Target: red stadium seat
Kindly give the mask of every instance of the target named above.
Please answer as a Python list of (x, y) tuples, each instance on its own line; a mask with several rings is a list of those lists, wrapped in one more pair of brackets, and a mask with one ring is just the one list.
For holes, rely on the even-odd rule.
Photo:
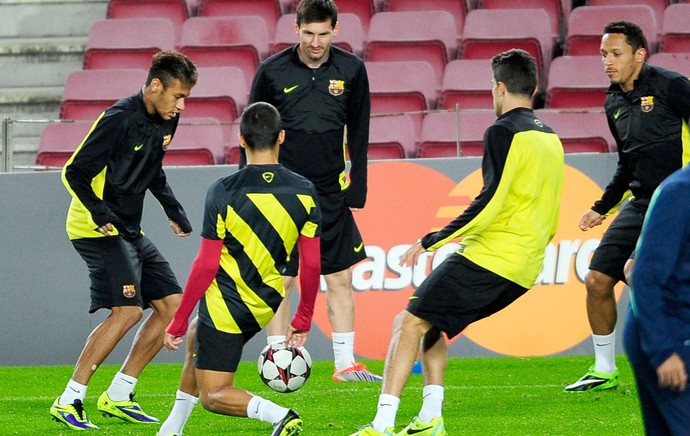
[[(366, 36), (361, 21), (357, 15), (350, 13), (338, 13), (338, 33), (333, 42), (334, 45), (351, 52), (361, 57)], [(295, 27), (296, 14), (286, 14), (280, 17), (276, 26), (275, 35), (271, 50), (272, 53), (276, 53), (299, 42), (299, 37), (296, 32)]]
[(450, 61), (445, 68), (437, 105), (438, 109), (453, 109), (457, 107), (461, 109), (476, 108), (493, 109), (493, 98), (491, 92), (491, 80), (493, 73), (490, 61), (485, 59), (461, 59)]
[(465, 0), (438, 0), (430, 1), (408, 0), (384, 0), (383, 5), (383, 11), (391, 12), (410, 11), (438, 10), (450, 12), (454, 16), (456, 24), (456, 32), (461, 33), (464, 26), (464, 20), (469, 8)]
[(594, 152), (599, 153), (616, 151), (617, 147), (608, 126), (603, 109), (596, 111), (565, 111), (550, 109), (540, 109), (535, 111), (536, 116), (554, 130), (559, 136), (564, 147), (566, 153)]
[(605, 74), (601, 56), (562, 56), (554, 59), (550, 68), (547, 83), (545, 106), (549, 108), (591, 108), (602, 109), (608, 88), (610, 84)]
[(225, 123), (233, 122), (241, 113), (248, 100), (249, 90), (246, 75), (238, 67), (199, 67), (199, 80), (187, 99), (182, 119), (189, 117), (195, 118), (210, 117)]
[(448, 11), (425, 11), (407, 12), (383, 12), (375, 14), (371, 21), (364, 51), (364, 60), (369, 61), (428, 61), (432, 66), (437, 86), (439, 87), (446, 63), (455, 57), (457, 47), (455, 19)]
[(436, 88), (433, 77), (433, 69), (429, 63), (420, 61), (411, 61), (407, 62), (366, 62), (366, 68), (369, 79), (371, 99), (371, 114), (400, 114), (404, 112), (414, 112), (409, 115), (415, 128), (415, 136), (419, 134), (423, 118), (423, 112), (434, 107), (436, 99)]
[(260, 61), (268, 56), (270, 39), (268, 29), (263, 19), (258, 16), (236, 16), (232, 17), (191, 17), (183, 24), (179, 50), (187, 55), (200, 67), (234, 66), (241, 68), (247, 77), (253, 77)]
[(229, 132), (228, 136), (229, 140), (226, 148), (224, 164), (239, 164), (240, 156), (240, 148), (238, 136), (240, 131), (239, 126), (239, 119), (237, 122), (233, 123), (229, 126)]
[(94, 120), (106, 109), (120, 99), (135, 94), (145, 82), (148, 74), (148, 70), (142, 69), (102, 69), (97, 70), (78, 70), (71, 73), (67, 76), (59, 111), (59, 117), (63, 119), (86, 120)]
[(415, 129), (412, 121), (408, 115), (397, 115), (393, 116), (375, 116), (371, 118), (369, 138), (368, 159), (400, 159), (415, 156), (415, 146), (416, 140)]
[[(338, 10), (338, 14), (345, 13), (354, 13), (359, 17), (365, 29), (368, 29), (369, 24), (372, 17), (376, 11), (374, 0), (337, 0), (336, 3)], [(296, 12), (296, 8), (300, 0), (293, 0), (291, 12)]]
[(586, 0), (585, 5), (588, 6), (613, 6), (644, 5), (650, 6), (654, 12), (655, 18), (658, 25), (660, 24), (666, 8), (672, 2), (669, 0)]
[(567, 32), (564, 47), (564, 54), (574, 56), (599, 55), (602, 35), (605, 25), (610, 22), (624, 20), (635, 22), (640, 26), (648, 42), (650, 54), (656, 52), (658, 27), (654, 12), (650, 6), (644, 5), (622, 5), (618, 6), (585, 6), (574, 8), (568, 17)]
[(667, 53), (655, 53), (650, 56), (647, 61), (651, 65), (656, 65), (685, 75), (690, 77), (690, 53)]
[(534, 56), (541, 76), (544, 77), (549, 66), (553, 52), (553, 42), (549, 17), (545, 11), (536, 9), (515, 9), (485, 10), (477, 9), (469, 12), (466, 18), (464, 31), (458, 44), (458, 59), (489, 59), (499, 53), (512, 48), (522, 48)]
[(278, 0), (200, 0), (198, 15), (210, 17), (227, 16), (247, 16), (252, 15), (257, 16), (261, 16), (264, 20), (271, 36), (272, 36), (277, 22), (282, 13), (280, 4)]
[(149, 68), (152, 56), (158, 51), (174, 49), (177, 41), (177, 33), (172, 22), (165, 18), (124, 18), (120, 19), (107, 19), (96, 21), (91, 27), (86, 45), (83, 64), (85, 69), (136, 68)]
[(551, 33), (554, 41), (560, 40), (561, 34), (561, 27), (563, 19), (563, 14), (561, 0), (479, 0), (478, 5), (479, 9), (541, 9), (545, 11), (549, 17), (551, 26)]
[(129, 18), (167, 18), (172, 22), (175, 29), (179, 31), (184, 21), (190, 16), (187, 2), (184, 0), (109, 0), (107, 10), (106, 17), (110, 19)]
[(417, 152), (418, 157), (423, 158), (453, 157), (466, 156), (483, 156), (483, 137), (486, 130), (497, 118), (493, 110), (475, 109), (433, 113), (427, 114), (424, 119)]
[(163, 159), (163, 166), (211, 165), (224, 163), (226, 145), (227, 141), (224, 134), (224, 128), (219, 121), (213, 118), (196, 118), (182, 117), (175, 134)]
[(65, 123), (52, 123), (45, 126), (41, 134), (36, 159), (36, 164), (53, 168), (62, 167), (67, 161), (86, 136), (92, 125), (92, 121), (81, 121), (83, 122)]
[(663, 21), (661, 31), (659, 52), (686, 53), (690, 52), (690, 4), (673, 4), (667, 8), (663, 17)]

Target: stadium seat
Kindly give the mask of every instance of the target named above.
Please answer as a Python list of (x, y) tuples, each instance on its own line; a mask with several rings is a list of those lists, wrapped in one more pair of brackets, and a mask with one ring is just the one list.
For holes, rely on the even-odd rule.
[(200, 0), (198, 15), (210, 17), (227, 16), (261, 16), (265, 22), (270, 35), (272, 38), (277, 21), (282, 14), (281, 10), (281, 6), (278, 0)]
[(199, 67), (199, 79), (186, 101), (185, 108), (183, 112), (182, 119), (189, 117), (194, 118), (212, 117), (224, 123), (233, 122), (241, 113), (248, 100), (249, 92), (249, 86), (244, 72), (236, 67)]
[(146, 80), (148, 73), (148, 69), (100, 69), (96, 70), (78, 70), (72, 72), (67, 76), (58, 115), (61, 119), (84, 120), (94, 120), (106, 109), (120, 99), (136, 94)]
[(398, 62), (365, 62), (370, 85), (371, 103), (371, 114), (400, 114), (404, 112), (415, 112), (408, 115), (413, 122), (415, 130), (415, 137), (419, 135), (423, 118), (423, 112), (436, 106), (436, 87), (434, 82), (432, 66), (427, 62), (420, 61)]
[(398, 159), (415, 157), (415, 149), (416, 137), (413, 122), (408, 115), (395, 115), (393, 116), (375, 116), (371, 118), (370, 126), (368, 156), (369, 160), (376, 159)]
[(464, 26), (465, 17), (469, 9), (466, 0), (438, 0), (430, 1), (408, 0), (384, 0), (383, 5), (383, 11), (392, 12), (409, 11), (438, 10), (450, 12), (455, 19), (457, 32), (461, 33)]
[(661, 28), (661, 32), (659, 50), (660, 52), (679, 53), (686, 53), (690, 52), (690, 4), (672, 4), (665, 11)]
[(685, 75), (690, 77), (690, 53), (666, 53), (665, 52), (652, 54), (647, 61), (650, 65), (656, 65)]
[(561, 37), (563, 14), (561, 0), (478, 0), (478, 7), (481, 9), (541, 9), (545, 11), (549, 17), (551, 26), (551, 34), (554, 42), (557, 42)]
[(448, 11), (422, 11), (414, 12), (406, 11), (404, 12), (383, 12), (375, 14), (371, 21), (364, 51), (364, 60), (369, 61), (428, 61), (432, 66), (437, 86), (439, 87), (445, 66), (456, 55), (457, 47), (455, 19)]
[(240, 148), (238, 136), (239, 134), (239, 120), (236, 122), (229, 125), (228, 134), (228, 144), (226, 147), (224, 164), (239, 164), (240, 156)]
[(89, 131), (92, 125), (92, 121), (81, 121), (83, 122), (55, 123), (47, 124), (44, 128), (40, 137), (36, 159), (36, 164), (46, 166), (50, 168), (62, 167), (71, 156), (74, 151), (81, 143)]
[(163, 166), (211, 165), (224, 163), (225, 155), (225, 149), (227, 141), (224, 134), (224, 128), (219, 121), (213, 118), (192, 118), (184, 116), (180, 121), (177, 129), (163, 160)]
[(506, 9), (488, 10), (476, 9), (469, 12), (465, 21), (465, 28), (458, 44), (458, 59), (489, 59), (498, 53), (514, 48), (522, 48), (535, 57), (541, 78), (545, 78), (553, 53), (553, 41), (549, 16), (544, 10), (534, 9)]
[[(339, 31), (332, 43), (337, 46), (353, 53), (361, 57), (366, 36), (361, 21), (357, 15), (350, 13), (338, 13), (338, 23)], [(296, 14), (284, 14), (277, 21), (274, 40), (270, 51), (275, 54), (280, 51), (299, 42), (299, 37), (296, 32), (295, 27)]]
[(174, 49), (177, 41), (177, 33), (172, 22), (165, 18), (123, 18), (98, 20), (91, 27), (86, 45), (83, 64), (85, 69), (134, 68), (150, 68), (152, 55), (161, 50)]
[(660, 25), (666, 8), (672, 2), (669, 0), (586, 0), (585, 5), (588, 6), (611, 6), (646, 5), (651, 7), (654, 13), (657, 24)]
[[(376, 13), (376, 8), (374, 0), (337, 0), (336, 2), (338, 10), (338, 14), (345, 13), (354, 13), (359, 17), (365, 30), (368, 29), (372, 16)], [(296, 8), (300, 0), (292, 0), (292, 8), (291, 12), (296, 12)]]
[(172, 22), (175, 29), (179, 31), (183, 22), (190, 16), (187, 2), (184, 0), (110, 0), (107, 7), (106, 18), (110, 19), (131, 18), (167, 18)]
[(450, 61), (445, 68), (437, 105), (438, 109), (455, 109), (457, 105), (460, 109), (477, 108), (483, 108), (488, 109), (493, 108), (493, 98), (491, 92), (491, 80), (493, 73), (490, 61), (485, 59), (461, 59)]
[(603, 109), (595, 111), (571, 111), (548, 109), (537, 109), (535, 113), (539, 119), (554, 130), (559, 136), (564, 147), (565, 153), (574, 153), (593, 152), (600, 153), (617, 151), (617, 147), (609, 128)]
[(599, 109), (603, 108), (607, 90), (610, 84), (605, 74), (601, 56), (561, 56), (555, 58), (552, 63), (548, 75), (545, 106), (549, 108), (594, 108)]
[(430, 113), (425, 116), (422, 126), (419, 143), (417, 149), (417, 157), (422, 158), (454, 157), (465, 156), (483, 156), (483, 142), (484, 132), (497, 118), (493, 110), (479, 109), (470, 109), (466, 110)]
[(179, 50), (187, 55), (200, 67), (210, 67), (229, 66), (240, 67), (248, 78), (253, 77), (260, 61), (268, 56), (270, 40), (269, 32), (263, 19), (259, 16), (236, 16), (232, 17), (193, 17), (186, 20), (182, 27)]
[(568, 17), (567, 32), (564, 47), (564, 54), (573, 56), (596, 55), (600, 53), (601, 39), (605, 25), (609, 22), (623, 20), (635, 22), (641, 27), (647, 39), (649, 48), (649, 54), (656, 52), (658, 27), (652, 8), (646, 5), (620, 5), (618, 6), (583, 6), (574, 8)]

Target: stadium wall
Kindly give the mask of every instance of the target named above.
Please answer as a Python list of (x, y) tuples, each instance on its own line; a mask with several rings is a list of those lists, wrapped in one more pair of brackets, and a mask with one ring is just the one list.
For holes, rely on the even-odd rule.
[[(67, 239), (64, 222), (70, 199), (60, 180), (59, 172), (0, 174), (0, 277), (2, 285), (0, 352), (0, 366), (74, 364), (88, 333), (105, 318), (106, 310), (89, 316), (89, 281), (85, 266)], [(356, 353), (363, 358), (383, 358), (390, 333), (392, 319), (404, 306), (413, 289), (450, 250), (436, 252), (412, 271), (397, 267), (397, 259), (406, 246), (427, 232), (439, 227), (460, 213), (481, 187), (480, 162), (479, 158), (458, 158), (371, 162), (368, 206), (355, 214), (363, 234), (369, 259), (356, 266), (353, 274), (357, 308)], [(580, 216), (599, 195), (615, 170), (616, 154), (572, 154), (566, 156), (567, 167), (565, 192), (561, 207), (561, 225), (547, 253), (544, 270), (533, 289), (512, 307), (470, 328), (449, 345), (449, 354), (459, 356), (516, 356), (590, 354), (592, 350), (585, 310), (585, 291), (581, 280), (586, 271), (588, 258), (605, 226), (584, 233), (576, 229)], [(236, 166), (167, 168), (170, 184), (187, 211), (195, 230), (193, 236), (183, 239), (174, 237), (156, 200), (149, 195), (144, 212), (143, 228), (166, 256), (183, 284), (186, 280), (190, 265), (197, 251), (206, 189), (213, 180), (236, 171)], [(315, 360), (327, 360), (332, 358), (324, 295), (318, 295), (314, 326), (307, 347)], [(245, 348), (244, 359), (254, 360), (264, 343), (265, 335), (261, 332)], [(132, 331), (105, 363), (120, 363), (125, 356), (133, 336)], [(626, 290), (621, 286), (617, 292), (621, 326), (628, 302)], [(161, 353), (156, 362), (182, 362), (183, 353)]]

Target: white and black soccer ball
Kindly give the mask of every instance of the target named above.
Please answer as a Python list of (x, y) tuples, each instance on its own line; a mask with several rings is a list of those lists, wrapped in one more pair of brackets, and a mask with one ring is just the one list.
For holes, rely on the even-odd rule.
[(261, 380), (269, 387), (275, 391), (283, 393), (295, 392), (305, 384), (311, 373), (312, 361), (308, 351), (303, 347), (294, 347), (288, 348), (282, 345), (267, 345), (260, 353), (258, 359), (258, 370)]

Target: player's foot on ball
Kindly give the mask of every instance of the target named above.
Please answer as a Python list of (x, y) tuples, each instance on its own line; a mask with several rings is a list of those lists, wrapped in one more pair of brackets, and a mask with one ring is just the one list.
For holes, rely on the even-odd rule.
[(59, 396), (54, 402), (50, 408), (50, 412), (53, 417), (53, 420), (64, 424), (71, 429), (76, 430), (98, 430), (99, 427), (91, 423), (80, 399), (76, 399), (73, 404), (61, 405), (59, 403)]
[(144, 412), (138, 402), (134, 401), (134, 394), (130, 394), (129, 400), (117, 401), (111, 400), (106, 391), (99, 398), (97, 404), (98, 410), (105, 416), (118, 418), (131, 423), (136, 423), (149, 424), (158, 423), (160, 420), (149, 415)]
[(360, 427), (357, 432), (350, 435), (351, 436), (396, 436), (392, 427), (386, 429), (382, 432), (377, 431), (373, 426), (373, 424), (367, 424), (367, 425)]
[(382, 382), (382, 377), (368, 370), (366, 366), (361, 363), (353, 362), (352, 366), (341, 371), (335, 371), (333, 375), (333, 380), (336, 382)]
[(447, 434), (445, 429), (443, 417), (437, 417), (428, 422), (424, 422), (419, 419), (419, 417), (415, 417), (410, 424), (397, 434), (397, 436), (417, 435), (418, 436), (446, 436)]
[(279, 423), (274, 426), (274, 430), (270, 436), (293, 436), (301, 434), (303, 429), (303, 422), (298, 413), (294, 410), (290, 409), (286, 415)]
[(616, 389), (619, 384), (619, 373), (617, 368), (613, 373), (609, 374), (598, 372), (594, 370), (594, 365), (589, 368), (586, 374), (575, 382), (565, 387), (563, 391), (568, 392), (599, 391), (612, 389)]

